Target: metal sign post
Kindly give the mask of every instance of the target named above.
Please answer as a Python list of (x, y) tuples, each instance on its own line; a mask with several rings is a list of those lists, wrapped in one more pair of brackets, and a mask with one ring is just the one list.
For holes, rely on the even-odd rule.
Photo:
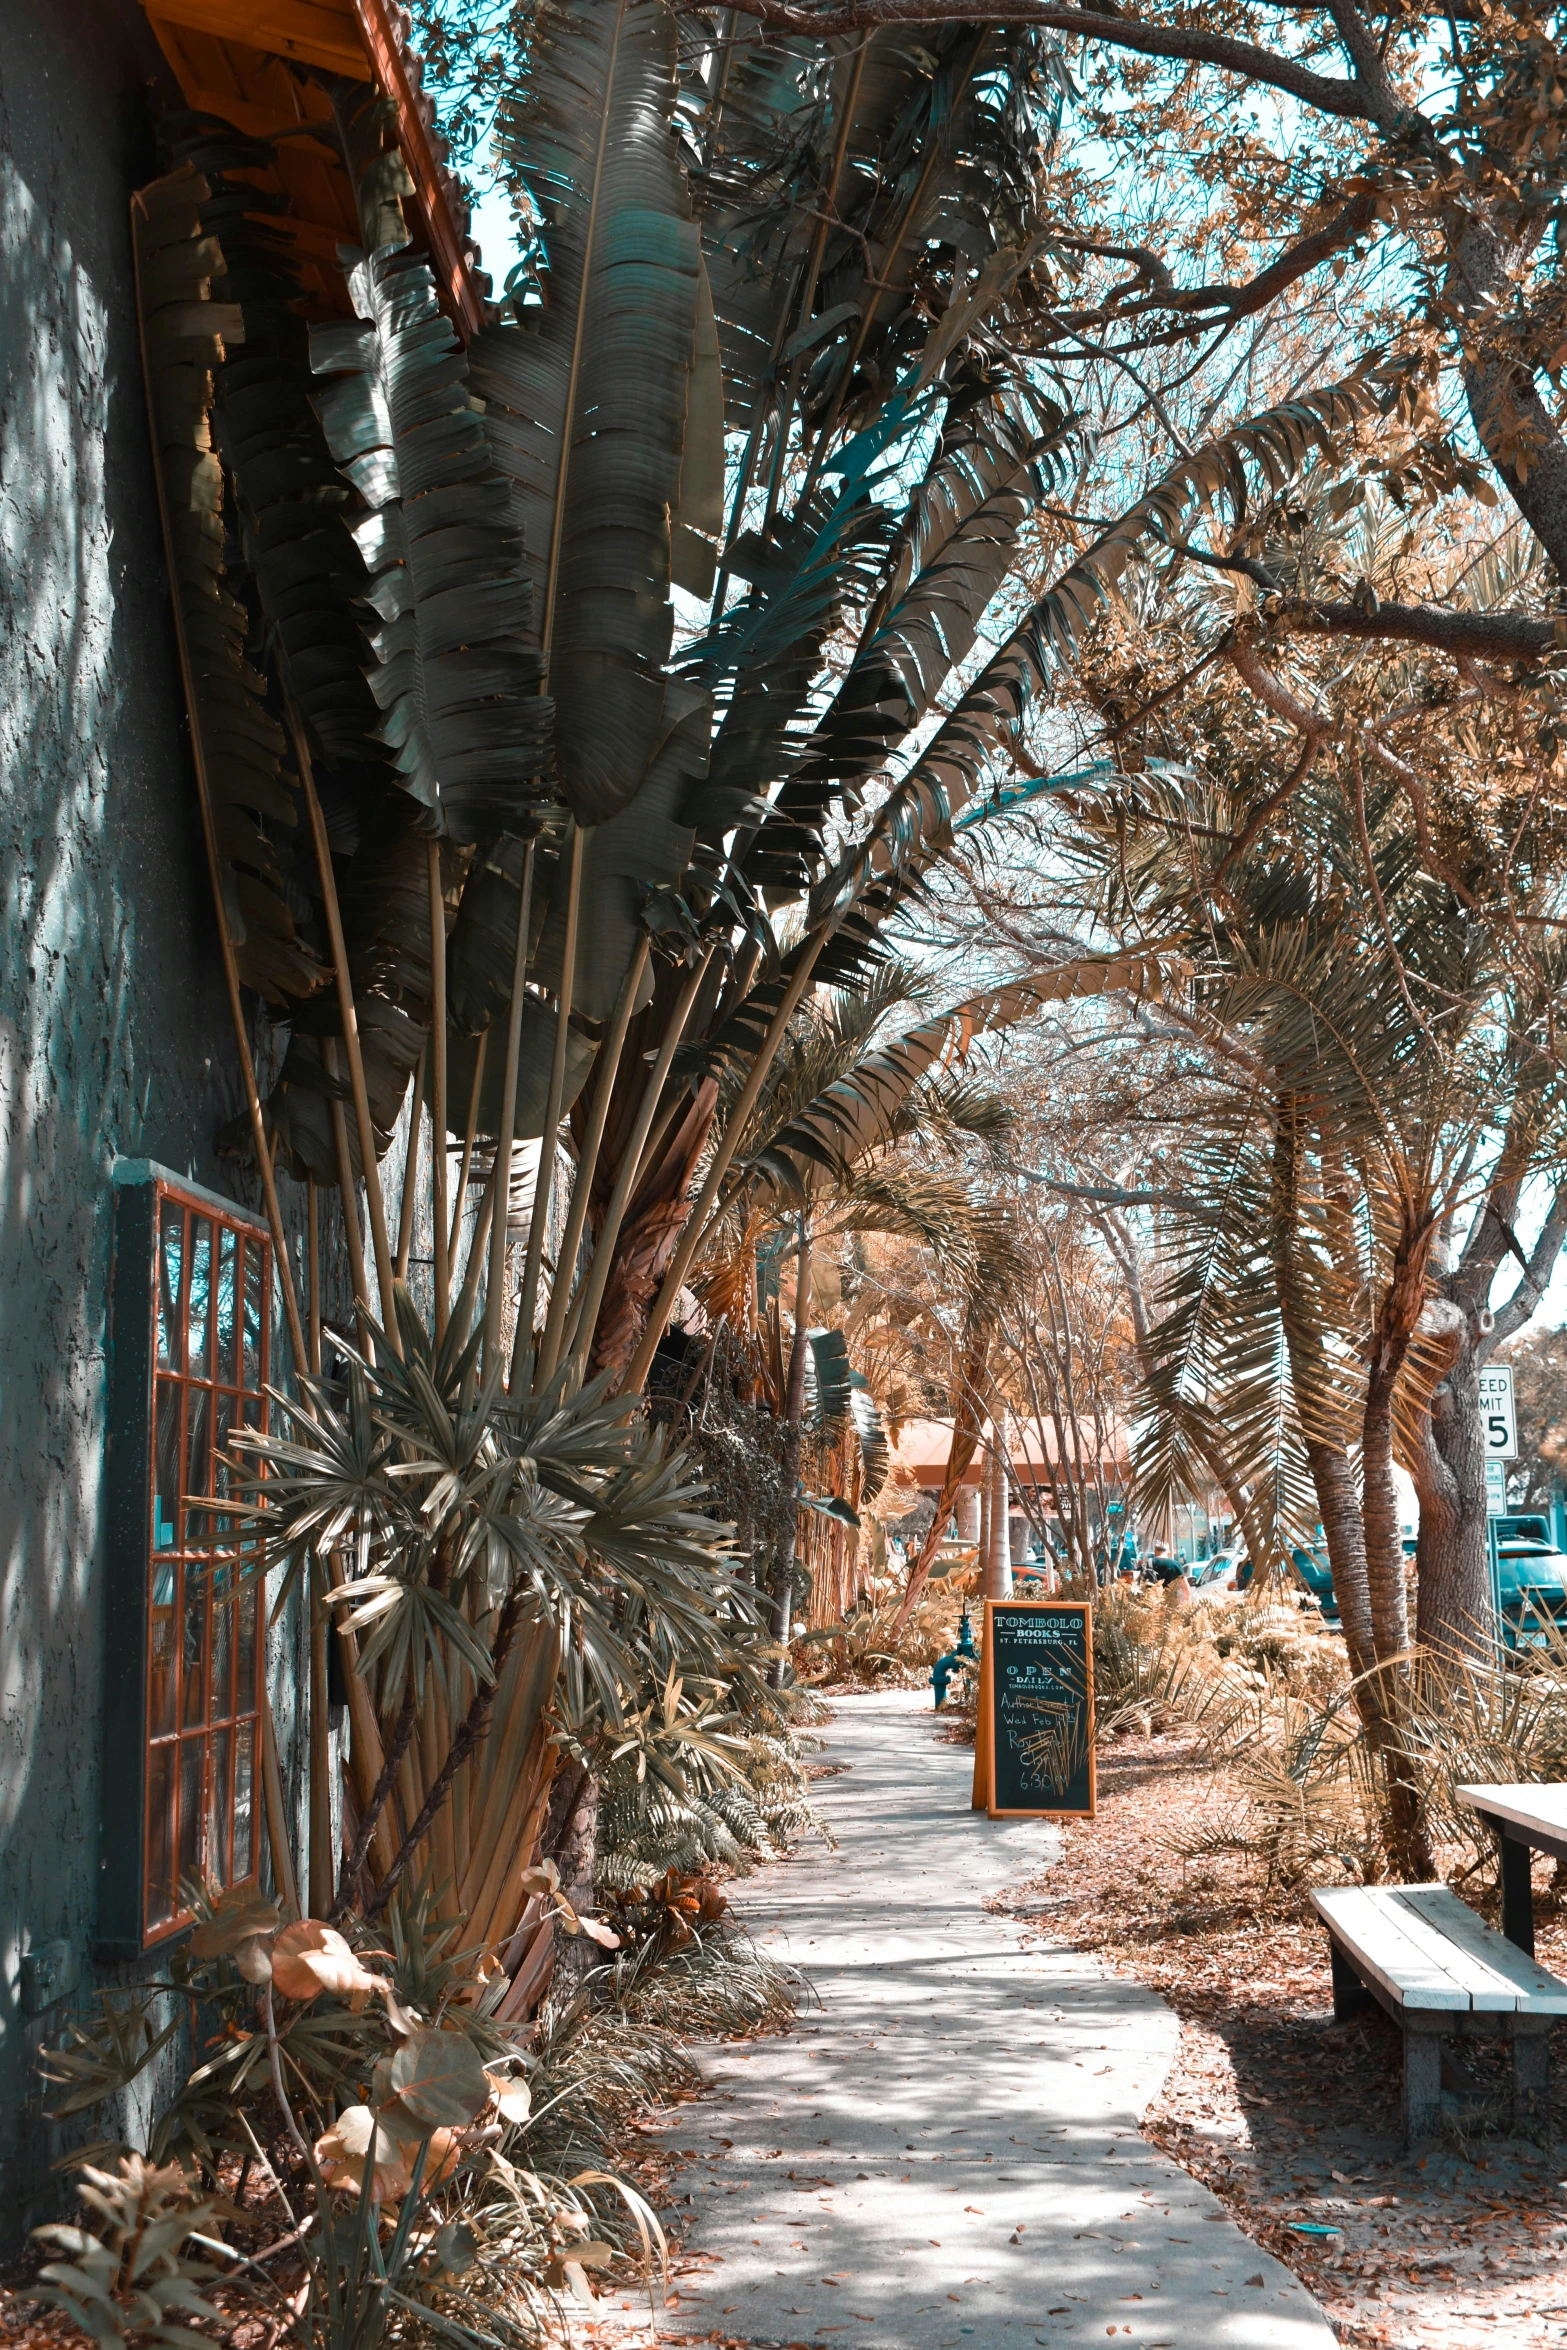
[(1506, 1649), (1502, 1611), (1500, 1563), (1497, 1539), (1497, 1522), (1506, 1509), (1506, 1465), (1518, 1457), (1517, 1430), (1513, 1375), (1510, 1365), (1487, 1365), (1478, 1372), (1479, 1406), (1485, 1450), (1488, 1562), (1499, 1656)]

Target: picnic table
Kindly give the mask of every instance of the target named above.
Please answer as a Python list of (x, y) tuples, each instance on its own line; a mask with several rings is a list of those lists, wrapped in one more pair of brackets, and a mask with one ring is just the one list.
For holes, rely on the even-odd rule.
[(1455, 1793), (1477, 1812), (1498, 1837), (1502, 1895), (1502, 1930), (1507, 1939), (1532, 1957), (1535, 1948), (1531, 1861), (1533, 1850), (1542, 1850), (1567, 1861), (1567, 1784), (1461, 1784)]

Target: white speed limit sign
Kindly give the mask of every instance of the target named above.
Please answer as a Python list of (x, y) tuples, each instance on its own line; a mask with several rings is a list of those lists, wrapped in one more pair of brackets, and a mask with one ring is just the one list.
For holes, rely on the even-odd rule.
[(1478, 1375), (1480, 1411), (1486, 1457), (1491, 1460), (1510, 1461), (1517, 1458), (1517, 1433), (1512, 1369), (1508, 1365), (1481, 1368)]

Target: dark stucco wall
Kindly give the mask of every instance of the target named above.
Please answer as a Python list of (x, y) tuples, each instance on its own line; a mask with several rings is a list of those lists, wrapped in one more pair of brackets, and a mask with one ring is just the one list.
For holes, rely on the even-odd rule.
[[(98, 1979), (91, 1968), (102, 1755), (106, 1316), (116, 1155), (147, 1156), (232, 1195), (244, 1188), (211, 1154), (210, 1137), (241, 1104), (188, 762), (141, 393), (127, 221), (128, 192), (153, 172), (146, 87), (161, 61), (135, 0), (0, 0), (0, 890), (0, 2004), (0, 2241), (9, 2247), (52, 2199), (32, 2056)], [(21, 1957), (49, 1942), (69, 1945), (77, 1987), (40, 2018), (21, 2014)]]

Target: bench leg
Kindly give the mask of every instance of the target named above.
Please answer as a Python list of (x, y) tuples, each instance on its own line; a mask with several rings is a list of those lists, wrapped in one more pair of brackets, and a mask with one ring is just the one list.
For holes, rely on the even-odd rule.
[(1344, 2020), (1370, 2003), (1370, 1995), (1337, 1942), (1330, 1935), (1330, 1956), (1332, 1979), (1333, 2013), (1336, 2020)]
[(1442, 2116), (1441, 2093), (1442, 2033), (1413, 2028), (1406, 2023), (1404, 2034), (1403, 2117), (1406, 2151), (1438, 2134)]
[(1502, 1930), (1507, 1939), (1532, 1958), (1535, 1950), (1533, 1897), (1531, 1872), (1532, 1852), (1528, 1845), (1516, 1841), (1499, 1831), (1499, 1848), (1502, 1901)]
[(1549, 2110), (1550, 2046), (1548, 2031), (1527, 2032), (1515, 2028), (1512, 2038), (1512, 2096), (1511, 2129), (1518, 2135), (1540, 2136), (1544, 2133)]

